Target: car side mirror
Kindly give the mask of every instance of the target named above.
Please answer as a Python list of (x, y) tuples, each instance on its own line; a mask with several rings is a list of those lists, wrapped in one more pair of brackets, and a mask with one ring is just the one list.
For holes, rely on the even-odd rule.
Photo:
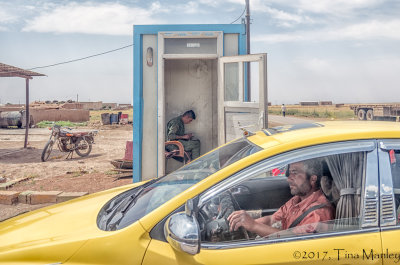
[(194, 215), (189, 216), (184, 212), (179, 212), (169, 217), (166, 222), (164, 227), (164, 231), (165, 237), (170, 245), (177, 250), (185, 252), (192, 255), (199, 253), (200, 249), (200, 230), (199, 225)]
[(199, 198), (198, 196), (192, 199), (187, 200), (185, 204), (185, 211), (186, 215), (191, 216), (197, 216), (198, 208)]

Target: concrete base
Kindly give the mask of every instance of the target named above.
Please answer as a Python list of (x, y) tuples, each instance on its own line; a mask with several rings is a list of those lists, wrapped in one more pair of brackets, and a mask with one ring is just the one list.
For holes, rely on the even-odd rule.
[(4, 191), (0, 190), (0, 204), (11, 205), (17, 203), (30, 204), (34, 205), (39, 204), (52, 203), (56, 203), (63, 202), (80, 197), (88, 194), (88, 192), (73, 192), (51, 191), (41, 191), (43, 192), (35, 191), (25, 191), (21, 192), (17, 191)]
[(10, 205), (14, 204), (18, 202), (18, 196), (20, 192), (14, 191), (0, 191), (0, 204), (3, 204)]
[(36, 205), (34, 204), (52, 203), (56, 203), (57, 201), (57, 196), (63, 192), (59, 191), (49, 191), (37, 192), (38, 191), (34, 192), (29, 196), (30, 200), (30, 204)]
[(57, 203), (62, 202), (63, 202), (80, 197), (88, 194), (88, 192), (62, 192), (62, 193), (58, 195), (57, 199)]

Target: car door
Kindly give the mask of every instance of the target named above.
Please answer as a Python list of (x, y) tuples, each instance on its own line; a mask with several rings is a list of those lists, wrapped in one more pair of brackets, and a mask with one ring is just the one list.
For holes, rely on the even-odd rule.
[[(278, 176), (273, 176), (277, 169), (282, 169), (283, 165), (308, 159), (317, 159), (327, 164), (335, 184), (339, 195), (336, 202), (339, 208), (346, 204), (342, 198), (349, 196), (353, 198), (352, 205), (356, 204), (359, 212), (355, 215), (348, 218), (335, 219), (322, 223), (314, 224), (319, 228), (310, 233), (304, 233), (289, 229), (264, 237), (260, 237), (250, 233), (245, 236), (230, 233), (223, 224), (224, 220), (218, 219), (223, 214), (214, 214), (209, 220), (201, 214), (198, 220), (200, 228), (206, 234), (201, 236), (202, 240), (199, 254), (192, 255), (175, 249), (163, 238), (161, 230), (163, 226), (162, 221), (149, 233), (152, 238), (142, 264), (284, 264), (293, 262), (304, 264), (324, 262), (326, 264), (347, 264), (351, 263), (364, 264), (382, 264), (381, 259), (370, 255), (382, 252), (380, 234), (378, 224), (378, 153), (375, 141), (369, 141), (363, 140), (319, 145), (284, 153), (261, 161), (235, 174), (200, 194), (199, 207), (209, 213), (214, 209), (219, 212), (224, 208), (222, 202), (227, 198), (232, 197), (235, 202), (230, 205), (236, 210), (240, 208), (251, 212), (251, 203), (254, 199), (252, 195), (250, 182), (257, 180), (258, 188), (266, 183), (271, 183), (270, 178), (280, 181), (285, 172)], [(336, 183), (338, 174), (331, 171), (341, 171), (339, 164), (344, 163), (348, 168), (352, 166), (353, 160), (357, 162), (358, 184), (352, 187)], [(260, 209), (259, 214), (265, 213), (269, 214), (275, 206), (270, 209)], [(217, 236), (209, 235), (210, 231), (220, 231)], [(341, 172), (353, 172), (346, 169)], [(208, 229), (208, 227), (217, 227), (217, 229)], [(265, 200), (275, 200), (270, 197)], [(250, 197), (243, 199), (246, 194)], [(220, 222), (218, 225), (212, 222)]]
[(400, 140), (380, 140), (379, 157), (379, 170), (381, 182), (380, 189), (381, 196), (380, 197), (380, 220), (382, 232), (382, 247), (383, 249), (382, 254), (383, 264), (398, 264), (400, 261), (400, 245), (399, 247), (400, 228), (399, 215), (400, 211), (399, 207), (400, 201)]

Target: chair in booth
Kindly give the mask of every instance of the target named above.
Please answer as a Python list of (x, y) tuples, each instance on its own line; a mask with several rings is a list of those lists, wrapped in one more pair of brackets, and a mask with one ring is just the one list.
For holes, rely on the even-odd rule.
[(191, 160), (191, 153), (184, 150), (184, 148), (181, 142), (177, 141), (169, 141), (165, 142), (165, 157), (166, 161), (171, 158), (172, 158), (184, 164), (189, 163)]

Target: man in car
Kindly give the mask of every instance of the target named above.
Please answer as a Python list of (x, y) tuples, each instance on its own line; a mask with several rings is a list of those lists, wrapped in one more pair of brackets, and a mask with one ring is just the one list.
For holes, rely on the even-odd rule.
[(322, 175), (323, 169), (321, 161), (317, 159), (312, 159), (290, 164), (286, 172), (287, 180), (289, 184), (290, 190), (293, 197), (287, 202), (276, 212), (272, 215), (254, 219), (245, 211), (235, 211), (227, 218), (229, 222), (231, 231), (236, 231), (241, 227), (260, 236), (267, 236), (274, 233), (294, 227), (293, 232), (298, 234), (307, 233), (314, 233), (317, 223), (334, 219), (334, 208), (324, 195), (320, 188), (320, 180)]
[[(183, 146), (185, 151), (191, 152), (192, 159), (197, 159), (200, 155), (200, 142), (198, 139), (194, 139), (192, 133), (186, 134), (185, 131), (185, 124), (188, 124), (192, 122), (192, 120), (196, 119), (196, 116), (193, 110), (188, 110), (182, 115), (174, 118), (170, 120), (167, 124), (167, 128), (166, 132), (167, 136), (167, 141), (175, 140), (181, 142)], [(169, 147), (167, 145), (167, 150)]]

